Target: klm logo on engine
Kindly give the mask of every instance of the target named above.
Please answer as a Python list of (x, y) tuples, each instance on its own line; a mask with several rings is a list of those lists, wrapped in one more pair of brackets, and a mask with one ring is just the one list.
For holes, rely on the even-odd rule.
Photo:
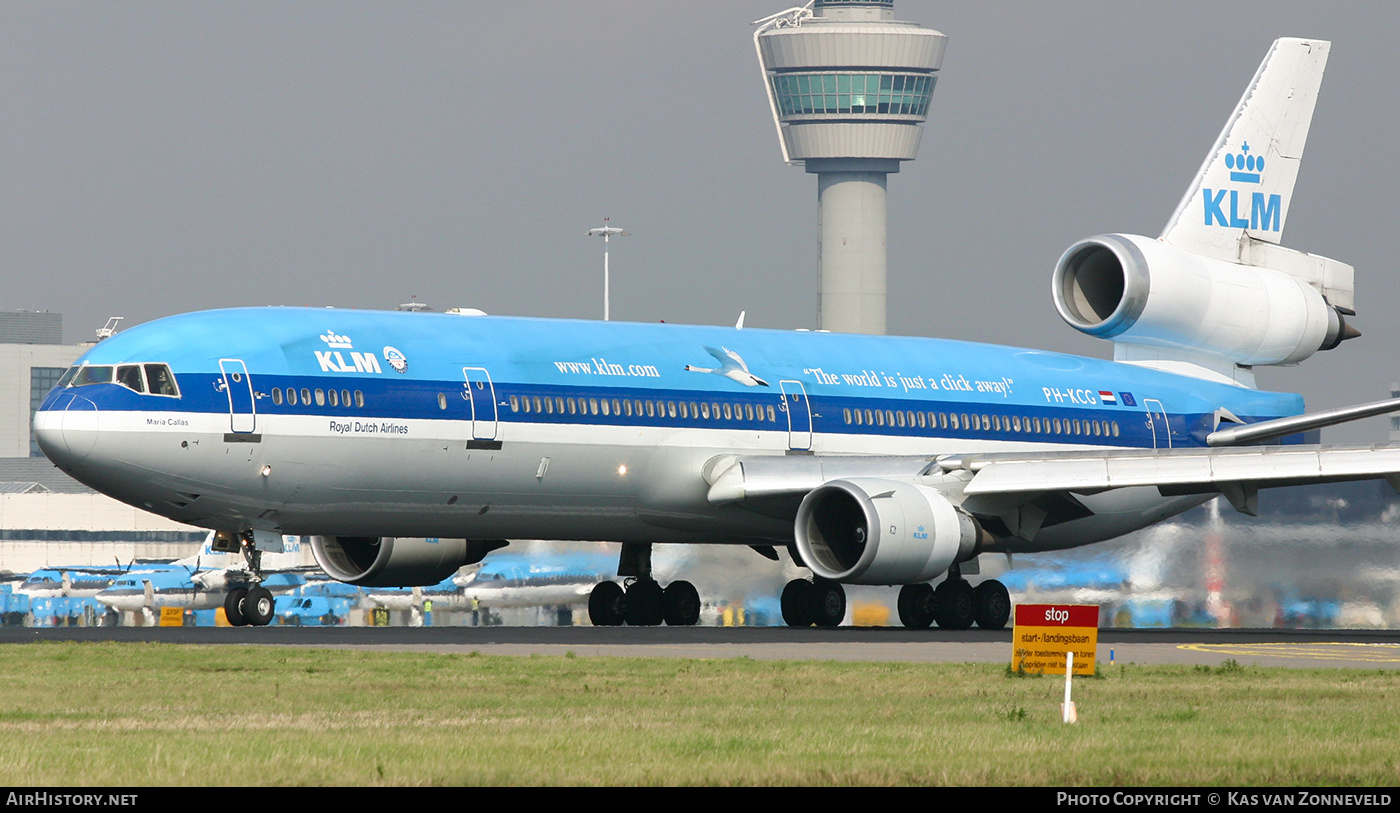
[[(351, 373), (382, 373), (376, 354), (355, 352), (350, 337), (336, 334), (331, 330), (319, 337), (331, 349), (324, 351), (314, 351), (322, 372)], [(341, 351), (345, 351), (351, 361), (347, 362)]]
[[(1282, 195), (1276, 194), (1267, 195), (1259, 191), (1249, 192), (1249, 199), (1243, 202), (1249, 211), (1241, 211), (1241, 189), (1214, 189), (1202, 187), (1205, 226), (1217, 225), (1232, 228), (1246, 228), (1257, 231), (1281, 231)], [(1238, 153), (1230, 153), (1225, 156), (1226, 167), (1230, 170), (1230, 181), (1252, 184), (1260, 184), (1265, 162), (1263, 156), (1249, 154), (1250, 147), (1246, 141)]]

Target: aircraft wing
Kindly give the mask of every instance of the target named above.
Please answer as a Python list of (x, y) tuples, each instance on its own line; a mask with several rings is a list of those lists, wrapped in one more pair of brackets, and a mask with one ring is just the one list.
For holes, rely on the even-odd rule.
[(944, 471), (967, 471), (973, 475), (962, 492), (967, 497), (1058, 492), (1085, 495), (1118, 488), (1154, 486), (1165, 496), (1217, 491), (1225, 495), (1237, 510), (1253, 515), (1258, 488), (1382, 478), (1400, 487), (1400, 445), (1319, 446), (1318, 445), (1232, 448), (1086, 453), (1066, 453), (1054, 456), (992, 455), (940, 458), (937, 465)]
[(1258, 488), (1365, 479), (1385, 479), (1400, 488), (1400, 445), (1297, 445), (1283, 446), (1164, 450), (1090, 450), (1039, 454), (993, 453), (928, 457), (758, 456), (724, 456), (705, 467), (711, 504), (754, 503), (773, 510), (832, 480), (854, 477), (874, 477), (929, 485), (947, 491), (961, 491), (968, 510), (1003, 509), (1037, 499), (1047, 494), (1088, 495), (1119, 488), (1156, 487), (1164, 496), (1222, 492), (1238, 510), (1253, 514)]

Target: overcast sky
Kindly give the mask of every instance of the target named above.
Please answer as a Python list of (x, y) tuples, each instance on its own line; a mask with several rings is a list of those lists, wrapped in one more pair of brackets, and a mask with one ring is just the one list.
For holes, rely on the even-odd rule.
[[(502, 314), (595, 318), (601, 315), (601, 243), (583, 234), (607, 216), (633, 234), (613, 244), (613, 316), (620, 319), (729, 324), (745, 309), (748, 327), (810, 327), (815, 321), (816, 178), (782, 163), (754, 54), (750, 22), (786, 6), (753, 0), (415, 3), (2, 2), (0, 8), (0, 308), (62, 311), (68, 341), (88, 339), (110, 314), (136, 323), (183, 311), (249, 303), (389, 307), (414, 297), (438, 309), (464, 305)], [(1334, 42), (1283, 244), (1355, 264), (1361, 338), (1288, 370), (1260, 370), (1261, 386), (1303, 392), (1312, 409), (1380, 398), (1398, 377), (1400, 278), (1393, 259), (1400, 206), (1394, 135), (1400, 128), (1400, 6), (1392, 2), (965, 3), (898, 0), (895, 12), (950, 36), (919, 159), (890, 178), (890, 332), (963, 338), (1107, 356), (1111, 346), (1080, 335), (1059, 321), (1048, 293), (1051, 268), (1071, 242), (1104, 231), (1158, 234), (1273, 39), (1282, 36), (1326, 38)], [(1385, 422), (1378, 418), (1328, 435), (1333, 441), (1380, 441)]]

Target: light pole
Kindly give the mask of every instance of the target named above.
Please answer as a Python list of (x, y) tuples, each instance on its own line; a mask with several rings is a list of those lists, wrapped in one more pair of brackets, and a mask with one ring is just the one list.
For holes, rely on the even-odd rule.
[(620, 228), (610, 226), (610, 218), (605, 217), (603, 227), (591, 229), (586, 233), (590, 236), (601, 236), (604, 240), (604, 266), (603, 315), (604, 321), (610, 321), (610, 291), (609, 268), (609, 241), (612, 236), (629, 236), (629, 233)]

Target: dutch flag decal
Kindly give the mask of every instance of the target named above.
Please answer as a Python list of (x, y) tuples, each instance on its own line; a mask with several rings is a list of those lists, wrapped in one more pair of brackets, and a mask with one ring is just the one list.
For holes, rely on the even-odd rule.
[(1099, 391), (1098, 393), (1101, 403), (1111, 405), (1117, 405), (1117, 400), (1113, 392), (1109, 391)]

